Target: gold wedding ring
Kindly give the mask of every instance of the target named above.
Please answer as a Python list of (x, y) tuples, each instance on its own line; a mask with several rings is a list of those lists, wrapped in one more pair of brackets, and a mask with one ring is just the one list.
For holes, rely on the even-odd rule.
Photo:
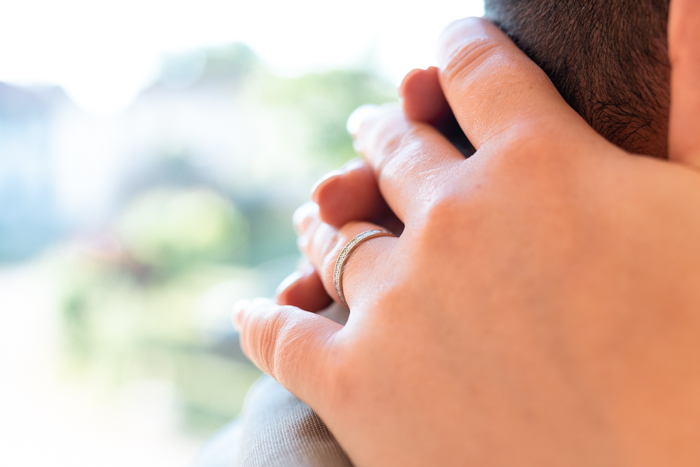
[(392, 236), (395, 237), (394, 233), (384, 230), (375, 230), (377, 229), (363, 232), (356, 236), (349, 242), (345, 246), (341, 252), (336, 262), (334, 272), (334, 283), (337, 294), (342, 303), (349, 308), (344, 296), (342, 288), (342, 274), (345, 262), (355, 247), (361, 243), (370, 239), (378, 237)]

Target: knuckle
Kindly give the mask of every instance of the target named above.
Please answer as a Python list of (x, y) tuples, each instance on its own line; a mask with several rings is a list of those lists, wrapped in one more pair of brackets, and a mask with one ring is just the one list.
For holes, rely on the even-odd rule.
[(415, 254), (414, 259), (424, 254), (427, 254), (435, 248), (435, 242), (436, 238), (440, 238), (444, 240), (446, 235), (448, 235), (456, 229), (449, 222), (458, 222), (464, 217), (464, 203), (458, 204), (449, 197), (436, 196), (431, 201), (426, 204), (424, 211), (416, 222), (408, 226), (404, 234), (415, 250), (421, 254)]
[(464, 79), (477, 73), (490, 58), (498, 54), (502, 49), (502, 45), (490, 38), (486, 37), (480, 37), (472, 40), (462, 46), (450, 56), (441, 74), (444, 80), (448, 82)]
[(405, 136), (404, 133), (391, 129), (390, 129), (385, 132), (384, 136), (379, 143), (378, 148), (382, 158), (382, 163), (385, 165), (387, 161), (397, 153), (401, 147)]
[(411, 161), (415, 158), (407, 157), (419, 150), (420, 142), (415, 127), (409, 126), (386, 137), (382, 144), (381, 151), (381, 160), (376, 169), (380, 183), (382, 178), (386, 178), (391, 177), (400, 171), (404, 171), (408, 169), (407, 164), (411, 165)]
[(520, 165), (521, 162), (532, 161), (537, 158), (545, 155), (545, 148), (549, 147), (549, 142), (543, 134), (541, 127), (534, 126), (529, 122), (524, 122), (519, 124), (511, 130), (511, 134), (507, 138), (505, 145), (510, 149), (494, 156), (506, 163), (513, 163)]
[(434, 197), (429, 203), (424, 218), (424, 222), (426, 229), (443, 229), (445, 223), (448, 223), (460, 218), (464, 215), (465, 205), (464, 200), (460, 200), (459, 194), (453, 193), (442, 193)]
[(482, 220), (484, 212), (488, 212), (491, 202), (488, 193), (489, 189), (484, 181), (471, 181), (465, 185), (457, 173), (454, 178), (445, 183), (430, 198), (426, 205), (426, 209), (412, 234), (416, 236), (416, 241), (420, 244), (419, 248), (426, 251), (431, 250), (435, 247), (436, 239), (439, 238), (447, 244), (453, 241), (461, 242), (465, 232), (470, 232)]
[(253, 351), (256, 356), (261, 369), (272, 376), (276, 378), (276, 370), (279, 357), (280, 348), (284, 346), (284, 342), (288, 338), (291, 314), (289, 309), (284, 308), (271, 314), (263, 322), (259, 329), (254, 343), (255, 347)]
[(494, 162), (504, 169), (511, 169), (519, 171), (523, 174), (531, 174), (547, 167), (556, 168), (570, 162), (569, 154), (571, 153), (571, 139), (567, 139), (561, 136), (565, 132), (555, 123), (542, 119), (538, 121), (522, 122), (512, 128), (509, 134), (503, 142), (503, 146), (509, 149), (505, 151), (499, 151), (493, 154)]
[[(323, 368), (323, 380), (330, 380), (333, 375), (332, 365), (324, 364), (336, 357), (336, 351), (331, 344), (331, 335), (327, 334), (325, 343), (320, 344), (318, 340), (320, 336), (318, 329), (313, 327), (315, 315), (311, 313), (301, 312), (296, 308), (289, 306), (279, 306), (271, 304), (269, 309), (257, 318), (253, 326), (249, 326), (249, 332), (243, 334), (244, 344), (244, 351), (259, 368), (279, 382), (282, 386), (289, 387), (298, 384), (298, 379), (308, 368), (312, 360), (327, 360), (312, 362), (317, 368)], [(309, 352), (310, 345), (320, 345), (324, 348), (324, 352)]]

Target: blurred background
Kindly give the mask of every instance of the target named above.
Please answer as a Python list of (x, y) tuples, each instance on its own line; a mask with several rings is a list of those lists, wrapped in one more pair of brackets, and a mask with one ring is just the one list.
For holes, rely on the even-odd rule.
[(228, 318), (231, 305), (241, 297), (272, 296), (278, 283), (293, 270), (299, 258), (290, 219), (295, 207), (307, 200), (311, 186), (319, 177), (355, 156), (344, 123), (353, 109), (362, 104), (397, 101), (396, 85), (408, 70), (433, 64), (433, 46), (441, 28), (458, 17), (483, 14), (480, 0), (435, 0), (410, 8), (406, 2), (357, 0), (353, 3), (306, 0), (296, 2), (193, 0), (24, 0), (0, 3), (0, 382), (0, 465), (117, 466), (188, 465), (206, 438), (240, 413), (246, 391), (261, 373), (244, 358)]

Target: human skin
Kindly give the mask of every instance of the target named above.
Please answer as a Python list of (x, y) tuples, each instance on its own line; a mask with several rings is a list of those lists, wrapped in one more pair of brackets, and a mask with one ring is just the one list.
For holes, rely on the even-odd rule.
[[(294, 226), (300, 225), (310, 210), (315, 212), (323, 222), (335, 227), (340, 227), (348, 222), (361, 220), (376, 223), (398, 235), (403, 231), (403, 225), (387, 205), (380, 192), (372, 168), (363, 160), (355, 158), (339, 169), (328, 173), (317, 182), (312, 189), (312, 202), (302, 206), (294, 213)], [(430, 67), (426, 70), (418, 69), (412, 70), (403, 80), (399, 88), (404, 111), (408, 119), (433, 125), (443, 134), (460, 134), (459, 142), (462, 147), (469, 145), (453, 115), (440, 86), (437, 67)], [(281, 283), (276, 292), (276, 301), (283, 305), (291, 305), (307, 311), (317, 312), (326, 308), (334, 299), (326, 292), (314, 266), (306, 260), (298, 269)], [(353, 133), (357, 130), (353, 128), (357, 117), (367, 113), (361, 107), (348, 122), (348, 129)]]
[[(700, 314), (700, 215), (700, 81), (700, 4), (691, 0), (673, 0), (669, 32), (672, 69), (672, 97), (668, 162), (628, 154), (598, 136), (561, 98), (544, 74), (495, 27), (477, 19), (455, 22), (443, 35), (439, 44), (440, 80), (447, 100), (477, 153), (465, 160), (433, 126), (409, 121), (401, 110), (381, 108), (362, 122), (355, 143), (375, 174), (383, 199), (406, 226), (400, 238), (377, 238), (362, 244), (348, 260), (343, 287), (351, 312), (345, 327), (297, 308), (261, 299), (237, 304), (234, 316), (246, 355), (319, 413), (356, 465), (675, 465), (700, 465), (700, 399)], [(302, 248), (333, 297), (332, 268), (340, 250), (355, 235), (376, 225), (356, 221), (334, 229), (310, 209), (297, 219)]]

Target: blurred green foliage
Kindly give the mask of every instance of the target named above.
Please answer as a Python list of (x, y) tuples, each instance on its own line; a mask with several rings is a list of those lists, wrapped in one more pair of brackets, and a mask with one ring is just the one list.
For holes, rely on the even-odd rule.
[[(246, 390), (260, 374), (240, 353), (236, 335), (225, 318), (235, 298), (271, 295), (280, 279), (292, 271), (294, 257), (298, 256), (291, 220), (292, 209), (305, 200), (291, 196), (271, 197), (265, 190), (241, 193), (237, 187), (221, 185), (214, 173), (205, 173), (186, 157), (154, 157), (148, 171), (135, 178), (104, 236), (79, 254), (70, 256), (60, 266), (65, 273), (62, 312), (66, 361), (75, 374), (115, 391), (134, 380), (154, 378), (170, 382), (175, 389), (183, 426), (207, 435), (240, 412)], [(221, 49), (201, 51), (165, 63), (162, 79), (174, 79), (180, 92), (202, 88), (221, 99), (234, 99), (241, 94), (267, 108), (277, 109), (302, 123), (308, 134), (292, 152), (306, 156), (294, 163), (333, 168), (354, 157), (351, 140), (344, 127), (351, 110), (367, 102), (380, 103), (396, 99), (395, 89), (367, 71), (340, 70), (288, 79), (274, 76), (246, 46), (235, 45)], [(210, 313), (224, 316), (213, 327)], [(257, 154), (246, 154), (245, 158), (255, 159)]]
[(229, 85), (235, 85), (259, 72), (264, 72), (264, 66), (252, 50), (246, 44), (236, 43), (224, 47), (209, 49), (203, 52), (205, 57), (203, 71), (200, 79), (204, 81), (222, 81)]
[(364, 104), (379, 104), (398, 100), (397, 90), (367, 71), (349, 70), (336, 70), (323, 73), (310, 74), (294, 79), (271, 78), (271, 82), (264, 87), (261, 97), (264, 102), (293, 109), (305, 123), (310, 132), (309, 144), (306, 151), (314, 158), (322, 158), (338, 166), (356, 156), (352, 144), (352, 140), (346, 129), (346, 122), (353, 110)]
[(177, 190), (155, 189), (136, 196), (129, 204), (122, 214), (117, 227), (121, 240), (136, 261), (163, 274), (172, 274), (195, 263), (204, 262), (222, 262), (235, 260), (235, 253), (246, 247), (247, 241), (247, 222), (235, 208), (232, 203), (216, 193), (209, 190)]
[(126, 255), (109, 261), (92, 258), (83, 258), (70, 264), (71, 276), (64, 293), (63, 320), (66, 356), (68, 367), (95, 386), (111, 392), (137, 379), (158, 379), (171, 381), (176, 389), (182, 422), (188, 430), (206, 434), (220, 426), (239, 413), (246, 391), (259, 375), (259, 371), (246, 361), (218, 354), (211, 339), (197, 323), (201, 316), (198, 301), (203, 292), (215, 285), (251, 272), (230, 267), (216, 268), (193, 264), (191, 269), (177, 277), (171, 276), (166, 280), (144, 281), (133, 266), (133, 259)]

